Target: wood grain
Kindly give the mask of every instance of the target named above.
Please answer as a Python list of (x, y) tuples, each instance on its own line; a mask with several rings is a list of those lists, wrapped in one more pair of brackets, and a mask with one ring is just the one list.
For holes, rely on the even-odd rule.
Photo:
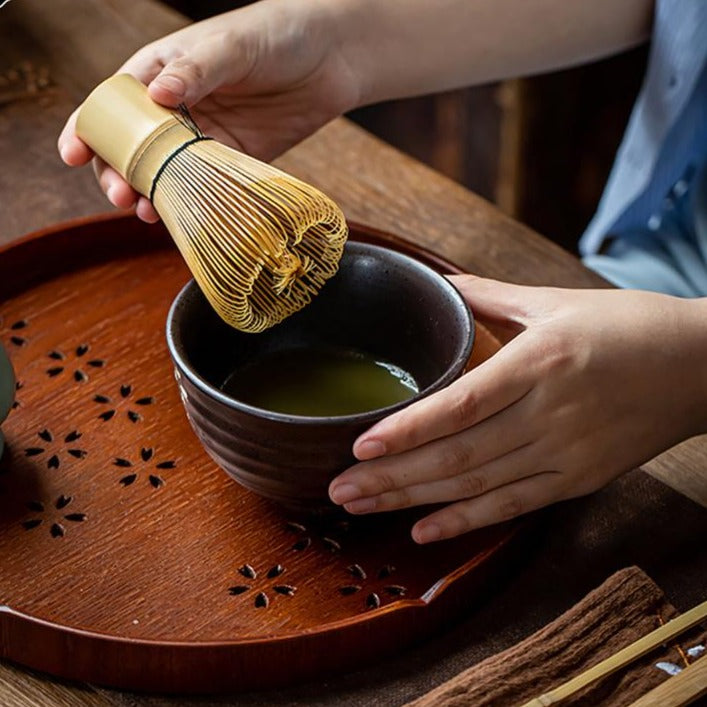
[[(595, 286), (604, 282), (567, 253), (506, 216), (480, 198), (344, 120), (337, 120), (281, 158), (277, 164), (328, 192), (343, 208), (348, 218), (392, 232), (433, 249), (467, 269), (485, 275), (536, 284)], [(58, 0), (49, 8), (39, 0), (24, 0), (2, 9), (9, 41), (0, 48), (2, 63), (13, 64), (22, 59), (50, 65), (51, 75), (62, 91), (51, 97), (51, 112), (37, 111), (34, 120), (24, 128), (23, 117), (32, 112), (25, 102), (0, 111), (0, 141), (9, 146), (19, 130), (26, 142), (10, 151), (14, 169), (0, 182), (4, 204), (36, 204), (40, 197), (57, 193), (58, 183), (64, 206), (50, 208), (50, 220), (60, 220), (106, 209), (106, 202), (99, 193), (88, 170), (69, 170), (60, 163), (54, 144), (63, 122), (80, 99), (98, 82), (130, 55), (135, 49), (156, 36), (173, 30), (180, 23), (171, 12), (164, 15), (160, 5), (144, 0), (127, 9), (118, 4), (91, 0), (77, 13), (72, 0)], [(41, 209), (17, 207), (16, 221), (1, 227), (0, 238), (6, 240), (47, 224), (47, 214)], [(32, 141), (42, 140), (27, 158)], [(24, 186), (25, 178), (35, 175), (31, 187)], [(70, 173), (75, 181), (67, 185)], [(154, 13), (146, 9), (155, 4)], [(99, 36), (101, 51), (96, 50)]]
[[(657, 628), (566, 682), (525, 703), (520, 707), (549, 707), (550, 705), (561, 704), (578, 693), (587, 686), (608, 676), (624, 668), (662, 645), (665, 645), (701, 622), (707, 617), (707, 600)], [(639, 699), (645, 704), (664, 704), (660, 701), (652, 702)]]
[(0, 699), (3, 707), (106, 707), (116, 704), (108, 695), (102, 694), (90, 686), (65, 685), (61, 683), (16, 667), (7, 663), (1, 663), (0, 668)]
[(688, 440), (665, 452), (641, 467), (652, 476), (674, 489), (682, 493), (703, 506), (707, 508), (707, 435), (702, 435)]
[[(0, 656), (62, 677), (139, 690), (182, 693), (242, 689), (286, 684), (368, 662), (419, 638), (449, 620), (485, 585), (492, 561), (521, 527), (515, 522), (484, 529), (435, 547), (415, 545), (410, 536), (411, 525), (425, 510), (356, 519), (344, 515), (300, 519), (237, 485), (212, 461), (188, 426), (164, 338), (164, 324), (170, 303), (190, 275), (162, 224), (150, 227), (134, 218), (119, 216), (52, 230), (10, 245), (0, 252), (0, 337), (9, 352), (19, 382), (16, 407), (2, 426), (8, 446), (0, 466)], [(479, 323), (471, 364), (476, 365), (498, 350), (499, 344)], [(399, 241), (352, 226), (351, 236), (394, 247)], [(457, 271), (435, 257), (430, 261), (448, 273)]]
[[(112, 0), (55, 0), (50, 4), (37, 0), (14, 0), (0, 9), (0, 72), (26, 60), (50, 68), (51, 92), (0, 106), (0, 151), (3, 168), (0, 172), (0, 243), (56, 221), (106, 211), (107, 203), (97, 188), (90, 170), (69, 170), (60, 162), (54, 143), (66, 117), (96, 82), (112, 71), (139, 46), (186, 23), (185, 19), (152, 0), (136, 0), (127, 4)], [(601, 280), (584, 269), (577, 260), (499, 213), (492, 206), (343, 121), (338, 121), (284, 157), (279, 164), (318, 184), (343, 204), (348, 215), (376, 226), (387, 228), (438, 250), (451, 259), (478, 273), (520, 282), (584, 287), (602, 285)], [(697, 438), (676, 447), (644, 467), (647, 471), (688, 496), (707, 506), (707, 438)], [(22, 704), (42, 694), (44, 681), (27, 674), (23, 689), (16, 674), (15, 688), (9, 688), (8, 667), (0, 666), (3, 702)], [(74, 701), (66, 704), (86, 705), (84, 691), (73, 689)], [(135, 701), (111, 694), (109, 700), (133, 706)], [(21, 690), (23, 698), (7, 690)]]
[(678, 675), (674, 676), (631, 704), (630, 707), (654, 707), (658, 705), (662, 707), (680, 707), (694, 703), (701, 697), (707, 694), (707, 661), (703, 658), (683, 669)]
[(34, 95), (0, 106), (0, 151), (3, 167), (0, 171), (0, 207), (3, 217), (0, 227), (0, 244), (54, 222), (105, 211), (108, 205), (96, 184), (90, 169), (70, 170), (61, 162), (56, 147), (56, 140), (65, 121), (76, 106), (96, 83), (111, 73), (131, 54), (147, 42), (185, 25), (186, 19), (158, 2), (139, 0), (126, 5), (113, 0), (83, 0), (79, 3), (63, 0), (47, 4), (38, 0), (7, 3), (0, 11), (0, 72), (17, 69), (28, 63), (48, 70), (50, 86)]

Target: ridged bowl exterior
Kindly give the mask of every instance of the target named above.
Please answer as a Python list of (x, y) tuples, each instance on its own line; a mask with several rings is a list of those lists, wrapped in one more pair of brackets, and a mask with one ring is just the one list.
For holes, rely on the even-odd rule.
[[(237, 333), (215, 317), (193, 280), (176, 297), (167, 320), (167, 338), (182, 399), (189, 421), (207, 452), (234, 480), (256, 493), (269, 498), (295, 511), (319, 513), (334, 509), (326, 493), (332, 478), (356, 462), (351, 449), (356, 438), (373, 424), (406, 405), (449, 384), (463, 372), (473, 343), (473, 319), (463, 299), (447, 280), (411, 258), (377, 246), (349, 242), (339, 272), (308, 307), (262, 335)], [(321, 418), (288, 415), (255, 408), (226, 396), (217, 385), (225, 379), (224, 356), (213, 351), (229, 350), (247, 360), (274, 347), (306, 343), (311, 339), (370, 351), (374, 341), (384, 341), (384, 359), (398, 363), (411, 372), (419, 365), (420, 379), (429, 378), (421, 392), (408, 401), (387, 408), (354, 415)]]
[(187, 379), (179, 376), (186, 413), (194, 430), (207, 452), (226, 473), (249, 490), (269, 498), (295, 511), (309, 512), (325, 510), (329, 505), (326, 495), (327, 487), (336, 474), (355, 462), (351, 449), (355, 438), (368, 428), (372, 422), (328, 424), (323, 421), (304, 424), (260, 417), (232, 408), (210, 397)]

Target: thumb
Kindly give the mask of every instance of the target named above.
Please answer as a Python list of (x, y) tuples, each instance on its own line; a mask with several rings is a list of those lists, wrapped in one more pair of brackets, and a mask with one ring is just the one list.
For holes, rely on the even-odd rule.
[(218, 51), (218, 43), (202, 43), (196, 45), (185, 54), (170, 61), (149, 84), (148, 91), (153, 100), (168, 107), (175, 107), (182, 102), (190, 106), (197, 103), (225, 82), (227, 64), (224, 50)]

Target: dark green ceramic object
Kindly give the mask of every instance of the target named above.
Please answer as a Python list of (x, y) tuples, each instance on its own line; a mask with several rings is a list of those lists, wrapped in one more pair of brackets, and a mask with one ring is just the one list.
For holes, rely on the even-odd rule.
[[(0, 423), (6, 418), (12, 406), (14, 400), (15, 384), (15, 379), (13, 369), (5, 351), (0, 343)], [(0, 429), (0, 459), (4, 450), (4, 437)]]

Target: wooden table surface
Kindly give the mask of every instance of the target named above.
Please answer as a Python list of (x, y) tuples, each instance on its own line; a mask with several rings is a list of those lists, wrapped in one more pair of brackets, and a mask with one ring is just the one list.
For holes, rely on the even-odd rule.
[[(113, 0), (52, 0), (16, 0), (0, 7), (0, 78), (0, 141), (0, 243), (55, 222), (108, 210), (106, 202), (95, 184), (90, 169), (72, 170), (62, 166), (55, 149), (56, 137), (66, 117), (87, 92), (140, 46), (179, 27), (187, 22), (181, 15), (151, 0), (134, 0), (128, 4)], [(341, 118), (278, 160), (279, 166), (323, 189), (340, 204), (349, 218), (398, 234), (434, 250), (475, 273), (519, 283), (575, 287), (605, 286), (601, 279), (584, 268), (578, 260), (465, 189), (378, 140)], [(32, 676), (21, 669), (0, 665), (0, 691), (5, 705), (90, 705), (139, 704), (106, 691), (68, 686)], [(707, 506), (707, 437), (692, 439), (645, 465), (644, 470), (689, 497)], [(50, 84), (33, 88), (37, 76), (43, 77), (46, 68)]]

